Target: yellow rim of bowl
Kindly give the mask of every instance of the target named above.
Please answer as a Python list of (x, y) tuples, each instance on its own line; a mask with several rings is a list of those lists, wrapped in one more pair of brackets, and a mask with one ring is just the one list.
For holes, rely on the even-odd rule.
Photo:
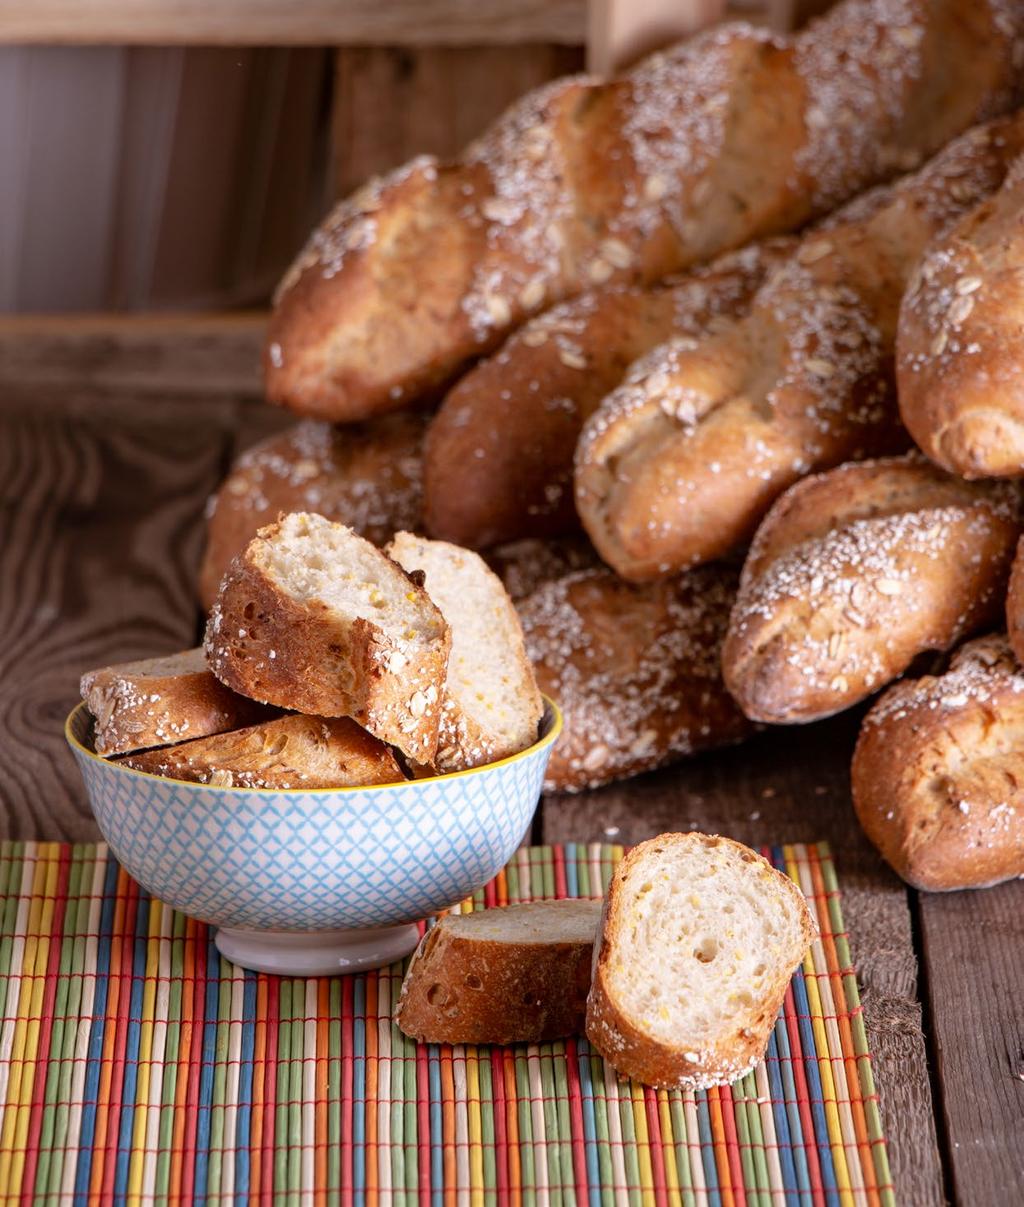
[(77, 752), (118, 774), (123, 774), (172, 783), (197, 791), (235, 792), (247, 795), (254, 793), (295, 793), (303, 795), (334, 795), (343, 793), (384, 791), (421, 783), (425, 784), (471, 776), (493, 769), (504, 767), (523, 760), (552, 744), (562, 732), (563, 718), (560, 708), (554, 700), (542, 694), (546, 712), (550, 710), (551, 726), (548, 732), (536, 742), (524, 750), (496, 761), (473, 768), (415, 780), (404, 780), (386, 784), (313, 789), (269, 789), (217, 786), (156, 775), (120, 764), (100, 756), (80, 742), (71, 730), (78, 715), (87, 711), (84, 701), (75, 706), (65, 721), (64, 732), (67, 743)]

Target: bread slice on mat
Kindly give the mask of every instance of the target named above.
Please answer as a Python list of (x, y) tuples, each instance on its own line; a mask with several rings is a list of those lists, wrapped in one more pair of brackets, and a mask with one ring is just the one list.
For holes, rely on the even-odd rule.
[(540, 1043), (582, 1033), (591, 974), (593, 948), (601, 916), (601, 901), (569, 900), (535, 902), (444, 917), (425, 935), (406, 973), (394, 1021), (404, 1033), (421, 1042), (460, 1044)]
[(221, 787), (239, 787), (265, 789), (313, 789), (393, 783), (405, 779), (390, 749), (348, 718), (329, 718), (289, 715), (251, 727), (158, 750), (126, 756), (119, 760), (132, 768), (152, 774)]
[(514, 606), (500, 579), (477, 554), (445, 542), (428, 540), (405, 532), (397, 534), (385, 551), (408, 572), (423, 572), (425, 588), (451, 628), (451, 647), (435, 765), (442, 773), (489, 763), (521, 751), (536, 741), (543, 704), (525, 648), (521, 626)]
[(81, 679), (80, 692), (94, 720), (94, 752), (105, 757), (221, 733), (257, 722), (267, 715), (265, 707), (228, 689), (209, 670), (201, 647), (171, 655), (119, 664), (87, 672)]
[(450, 638), (448, 625), (423, 588), (395, 562), (349, 528), (312, 514), (294, 513), (262, 529), (227, 570), (207, 628), (206, 651), (211, 670), (228, 686), (255, 699), (317, 716), (350, 716), (374, 734), (419, 762), (431, 762), (435, 756)]
[(817, 932), (806, 902), (798, 887), (753, 850), (726, 838), (695, 833), (663, 835), (638, 845), (619, 863), (607, 893), (587, 1010), (586, 1036), (620, 1074), (655, 1087), (703, 1088), (734, 1081), (762, 1059), (789, 981)]
[(398, 530), (418, 526), (421, 512), (421, 444), (428, 415), (404, 413), (342, 428), (308, 420), (275, 434), (246, 451), (236, 460), (207, 509), (207, 543), (199, 579), (199, 597), (205, 609), (213, 605), (225, 569), (259, 529), (284, 514), (306, 510), (347, 525), (373, 543), (382, 545)]

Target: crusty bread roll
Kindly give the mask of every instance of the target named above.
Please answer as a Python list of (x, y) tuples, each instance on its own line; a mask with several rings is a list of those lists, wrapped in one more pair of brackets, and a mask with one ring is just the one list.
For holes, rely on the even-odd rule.
[(1011, 570), (1006, 605), (1006, 622), (1009, 641), (1019, 661), (1024, 662), (1024, 536), (1018, 543)]
[(986, 886), (1024, 875), (1024, 675), (1003, 634), (994, 634), (968, 643), (956, 652), (946, 673), (897, 683), (884, 694), (865, 718), (853, 759), (851, 777), (855, 809), (864, 831), (886, 860), (903, 879), (921, 890), (942, 891)]
[(119, 761), (136, 770), (175, 779), (209, 784), (213, 786), (265, 789), (315, 789), (395, 783), (405, 778), (390, 749), (348, 718), (329, 718), (289, 715), (240, 730), (182, 743), (176, 746), (123, 756)]
[(612, 287), (581, 295), (536, 317), (511, 337), (496, 354), (471, 369), (450, 391), (430, 426), (424, 450), (424, 512), (427, 529), (445, 539), (476, 548), (525, 537), (548, 537), (579, 532), (572, 485), (573, 457), (582, 425), (607, 393), (619, 385), (632, 361), (673, 335), (695, 336), (717, 317), (742, 314), (769, 267), (779, 262), (792, 241), (774, 240), (728, 254), (680, 281), (655, 289)]
[(523, 636), (516, 610), (500, 579), (475, 552), (401, 531), (388, 545), (385, 552), (410, 574), (422, 572), (423, 586), (451, 629), (451, 645), (442, 700), (440, 728), (434, 766), (442, 773), (463, 770), (499, 760), (526, 749), (536, 741), (544, 704), (524, 648)]
[(816, 935), (816, 927), (800, 888), (752, 850), (727, 838), (692, 833), (663, 835), (635, 846), (618, 865), (607, 893), (587, 1010), (586, 1037), (620, 1074), (654, 1087), (697, 1089), (728, 1083), (744, 1075), (763, 1057), (789, 982)]
[(565, 537), (560, 539), (545, 540), (529, 538), (496, 546), (485, 554), (488, 563), (501, 579), (511, 598), (516, 601), (526, 597), (544, 583), (560, 578), (576, 570), (598, 568), (601, 562), (590, 543), (582, 538)]
[(444, 916), (425, 934), (407, 970), (394, 1018), (401, 1031), (420, 1042), (459, 1044), (543, 1043), (583, 1033), (594, 946), (603, 906), (600, 901), (570, 899), (535, 902)]
[(745, 565), (721, 657), (727, 687), (749, 718), (786, 724), (815, 720), (851, 706), (902, 673), (916, 656), (928, 650), (944, 650), (1000, 616), (1019, 525), (1019, 494), (1007, 483), (967, 483), (914, 455), (846, 465), (797, 483), (778, 500), (756, 535)]
[(775, 497), (805, 473), (869, 455), (900, 451), (908, 442), (898, 419), (892, 362), (900, 300), (915, 263), (933, 237), (1001, 182), (1014, 155), (1024, 146), (1023, 114), (973, 131), (954, 142), (917, 174), (859, 199), (802, 239), (797, 254), (771, 275), (754, 300), (749, 315), (694, 345), (677, 340), (639, 364), (629, 383), (613, 393), (586, 423), (577, 454), (576, 501), (584, 526), (602, 557), (627, 579), (643, 581), (721, 556), (748, 540)]
[(428, 416), (407, 412), (344, 428), (307, 420), (258, 444), (239, 456), (211, 503), (208, 515), (207, 545), (200, 573), (199, 595), (205, 609), (213, 605), (224, 571), (260, 528), (288, 512), (313, 512), (347, 525), (375, 544), (384, 544), (398, 529), (420, 527), (422, 466), (421, 445)]
[(649, 282), (767, 234), (791, 230), (937, 148), (974, 121), (1011, 107), (1020, 84), (1013, 60), (1024, 22), (1018, 5), (995, 0), (849, 0), (789, 39), (738, 24), (712, 29), (610, 81), (573, 77), (550, 84), (524, 98), (452, 164), (421, 157), (345, 201), (320, 226), (284, 279), (277, 296), (265, 357), (268, 398), (306, 414), (344, 422), (403, 407), (452, 380), (465, 363), (490, 350), (530, 314), (604, 281)]
[(202, 648), (176, 654), (115, 665), (88, 672), (81, 679), (81, 695), (94, 719), (94, 751), (103, 757), (200, 738), (253, 724), (267, 716), (267, 708), (228, 689), (209, 671)]
[(228, 568), (207, 626), (205, 649), (211, 670), (229, 687), (254, 699), (318, 716), (349, 716), (420, 764), (434, 761), (450, 641), (448, 624), (422, 587), (395, 562), (350, 529), (313, 514), (294, 513), (262, 529)]
[(899, 405), (904, 422), (920, 448), (942, 467), (968, 478), (1024, 475), (1024, 347), (1021, 336), (1024, 313), (1024, 156), (1015, 162), (1002, 188), (981, 203), (929, 249), (906, 292), (901, 309), (898, 342)]
[(725, 690), (720, 674), (720, 649), (736, 587), (737, 573), (732, 567), (710, 566), (675, 579), (636, 588), (604, 568), (577, 572), (544, 585), (518, 604), (528, 651), (541, 690), (561, 705), (565, 728), (551, 755), (544, 786), (553, 791), (593, 787), (668, 763), (683, 755), (741, 740), (753, 730)]

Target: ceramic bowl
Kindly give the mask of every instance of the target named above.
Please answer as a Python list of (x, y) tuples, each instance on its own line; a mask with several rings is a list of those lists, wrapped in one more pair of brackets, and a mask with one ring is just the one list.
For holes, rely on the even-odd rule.
[(498, 873), (521, 843), (536, 809), (551, 749), (562, 727), (558, 707), (547, 698), (538, 742), (519, 754), (476, 769), (390, 785), (306, 791), (223, 788), (161, 778), (98, 757), (91, 747), (91, 717), (81, 704), (69, 715), (65, 733), (80, 767), (99, 828), (120, 864), (152, 895), (183, 912), (218, 928), (216, 943), (222, 954), (243, 967), (292, 975), (322, 975), (382, 966), (409, 953), (417, 942), (416, 922), (471, 895)]

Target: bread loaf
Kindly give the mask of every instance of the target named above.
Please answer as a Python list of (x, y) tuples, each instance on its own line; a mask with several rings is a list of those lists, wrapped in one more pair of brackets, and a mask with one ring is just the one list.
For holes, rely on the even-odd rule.
[(502, 581), (511, 598), (516, 601), (526, 597), (544, 583), (553, 581), (576, 570), (597, 568), (601, 563), (591, 545), (583, 538), (567, 538), (547, 540), (529, 538), (500, 545), (488, 551), (485, 556), (489, 564)]
[(421, 157), (341, 203), (317, 230), (281, 283), (269, 330), (265, 361), (268, 398), (307, 415), (347, 422), (411, 404), (452, 380), (467, 362), (495, 348), (521, 321), (545, 307), (605, 282), (648, 283), (759, 237), (796, 228), (896, 170), (908, 168), (974, 122), (1012, 106), (1020, 83), (1014, 65), (1024, 19), (1015, 0), (849, 0), (789, 39), (736, 23), (708, 31), (609, 82), (579, 77), (560, 80), (525, 97), (454, 163)]
[(901, 458), (852, 464), (801, 480), (779, 499), (757, 533), (745, 565), (722, 653), (724, 683), (747, 715), (755, 720), (782, 723), (811, 721), (847, 708), (903, 673), (916, 656), (928, 650), (945, 650), (972, 632), (999, 620), (1019, 525), (1019, 497), (1015, 487), (1006, 483), (972, 484), (946, 474), (916, 454)]
[(316, 789), (396, 783), (405, 779), (390, 749), (348, 719), (290, 715), (236, 731), (182, 743), (173, 747), (124, 756), (119, 761), (136, 770), (174, 779), (208, 784), (212, 786), (283, 790)]
[(443, 692), (439, 737), (434, 764), (441, 773), (463, 770), (496, 761), (522, 751), (536, 741), (544, 705), (525, 651), (521, 626), (513, 604), (499, 579), (477, 554), (444, 542), (428, 540), (403, 531), (387, 546), (386, 553), (410, 574), (422, 572), (424, 587), (451, 630), (451, 646)]
[(753, 730), (723, 687), (720, 670), (720, 648), (735, 592), (737, 573), (731, 567), (711, 566), (675, 579), (638, 588), (625, 583), (605, 568), (578, 572), (544, 585), (518, 604), (528, 651), (541, 691), (561, 705), (564, 729), (551, 755), (544, 787), (552, 791), (593, 787), (668, 763), (682, 755), (738, 741)]
[(968, 643), (955, 653), (947, 673), (898, 683), (884, 694), (865, 718), (852, 763), (852, 789), (855, 808), (864, 831), (886, 860), (903, 879), (921, 890), (938, 891), (982, 887), (1024, 875), (1024, 676), (1003, 634), (994, 634)]
[(673, 284), (653, 289), (611, 287), (581, 295), (532, 319), (495, 354), (472, 369), (451, 389), (429, 428), (424, 457), (425, 521), (429, 532), (473, 548), (521, 538), (571, 534), (580, 530), (572, 490), (573, 457), (582, 425), (607, 393), (620, 384), (630, 363), (674, 334), (695, 336), (717, 318), (742, 313), (769, 266), (779, 262), (790, 240), (774, 240), (729, 254)]
[(94, 720), (93, 745), (95, 752), (103, 757), (200, 738), (251, 724), (269, 715), (265, 707), (226, 688), (208, 669), (202, 648), (166, 656), (120, 664), (88, 672), (81, 679), (81, 695)]
[(200, 575), (200, 597), (205, 609), (212, 606), (226, 568), (262, 527), (284, 514), (297, 511), (313, 512), (346, 525), (375, 544), (384, 544), (397, 530), (421, 526), (421, 446), (426, 420), (425, 415), (410, 413), (384, 417), (369, 423), (341, 428), (308, 420), (267, 439), (240, 455), (212, 501), (208, 513), (207, 544)]
[(691, 833), (663, 835), (637, 845), (618, 865), (606, 896), (586, 1020), (587, 1038), (621, 1075), (654, 1087), (700, 1089), (737, 1080), (762, 1059), (791, 978), (817, 933), (805, 899), (795, 884), (754, 851), (726, 838)]
[(449, 626), (422, 587), (385, 554), (349, 529), (316, 515), (295, 512), (262, 529), (230, 566), (223, 581), (206, 630), (206, 655), (211, 668), (223, 683), (252, 698), (318, 716), (349, 716), (420, 764), (435, 759), (450, 638)]
[(420, 1042), (459, 1044), (541, 1043), (583, 1033), (593, 951), (602, 908), (600, 900), (541, 901), (444, 916), (425, 935), (407, 970), (394, 1020), (403, 1032)]
[(898, 342), (899, 405), (903, 420), (920, 448), (936, 463), (967, 478), (1024, 475), (1024, 351), (1020, 337), (1024, 318), (1024, 159), (1015, 162), (1002, 188), (977, 206), (929, 249), (909, 286), (901, 307)]

